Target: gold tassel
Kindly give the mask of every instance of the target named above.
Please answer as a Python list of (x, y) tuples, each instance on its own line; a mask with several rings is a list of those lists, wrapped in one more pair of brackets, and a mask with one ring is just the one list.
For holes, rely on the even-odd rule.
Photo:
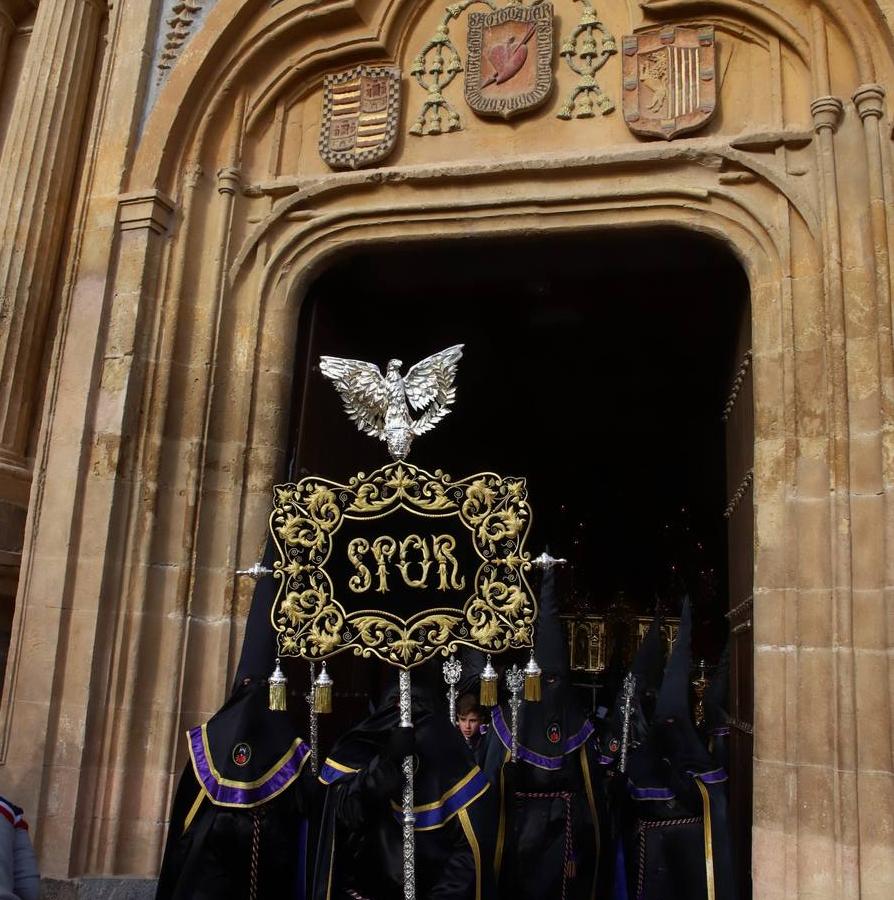
[(332, 712), (332, 692), (334, 683), (326, 669), (326, 664), (324, 661), (321, 665), (321, 671), (314, 683), (314, 711), (318, 714), (328, 714)]
[(526, 701), (537, 702), (541, 701), (541, 670), (532, 652), (528, 663), (525, 669), (524, 698)]
[(498, 704), (498, 676), (492, 664), (490, 655), (488, 654), (485, 666), (480, 677), (480, 705), (487, 707), (492, 707)]
[(275, 668), (268, 680), (269, 690), (269, 709), (272, 711), (286, 711), (287, 707), (287, 679), (281, 669), (279, 657), (275, 663)]

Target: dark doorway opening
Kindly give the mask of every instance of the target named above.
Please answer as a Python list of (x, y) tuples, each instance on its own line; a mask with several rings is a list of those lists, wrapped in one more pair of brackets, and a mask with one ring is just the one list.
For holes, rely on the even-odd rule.
[(500, 241), (472, 240), (380, 248), (344, 256), (314, 283), (303, 310), (301, 358), (310, 360), (305, 384), (298, 384), (293, 473), (304, 471), (340, 477), (387, 462), (385, 445), (360, 434), (342, 412), (338, 395), (315, 367), (321, 353), (371, 360), (383, 367), (391, 356), (404, 360), (404, 371), (421, 358), (453, 343), (465, 343), (454, 410), (433, 432), (416, 440), (410, 458), (416, 465), (460, 475), (487, 469), (526, 476), (535, 512), (531, 550), (545, 546), (574, 562), (576, 590), (599, 605), (622, 591), (636, 607), (649, 611), (672, 584), (672, 566), (692, 587), (696, 603), (710, 599), (694, 582), (714, 572), (709, 608), (698, 609), (699, 645), (711, 657), (725, 638), (722, 622), (726, 608), (726, 538), (722, 514), (727, 502), (722, 410), (729, 390), (736, 332), (748, 293), (747, 279), (735, 259), (720, 245), (682, 231), (648, 231)]
[[(291, 477), (314, 473), (338, 480), (388, 462), (385, 445), (358, 433), (316, 364), (321, 354), (372, 360), (383, 370), (390, 357), (404, 360), (403, 372), (423, 357), (452, 344), (464, 343), (454, 410), (433, 432), (416, 439), (410, 457), (413, 464), (459, 477), (483, 470), (526, 476), (535, 516), (529, 549), (569, 558), (564, 587), (568, 606), (602, 612), (620, 600), (636, 614), (651, 615), (659, 597), (667, 614), (676, 616), (684, 591), (694, 600), (694, 657), (715, 664), (727, 639), (730, 602), (728, 533), (724, 513), (730, 496), (724, 412), (742, 343), (742, 323), (748, 321), (749, 284), (742, 268), (724, 245), (688, 231), (651, 229), (492, 239), (478, 238), (366, 247), (343, 255), (317, 278), (306, 295), (299, 325)], [(375, 663), (344, 656), (333, 661), (337, 701), (345, 712), (323, 724), (321, 750), (353, 719), (361, 718), (381, 676)], [(741, 824), (745, 844), (751, 831), (749, 822)]]

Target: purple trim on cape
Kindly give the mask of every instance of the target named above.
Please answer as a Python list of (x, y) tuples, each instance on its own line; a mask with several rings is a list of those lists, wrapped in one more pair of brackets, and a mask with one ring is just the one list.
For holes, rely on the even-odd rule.
[(616, 761), (615, 757), (608, 756), (604, 755), (600, 755), (597, 760), (598, 765), (607, 766), (613, 765)]
[(724, 726), (713, 729), (709, 733), (710, 735), (715, 737), (728, 736), (730, 735), (730, 726)]
[(299, 742), (285, 762), (261, 784), (253, 787), (239, 787), (222, 784), (213, 772), (211, 761), (206, 757), (202, 726), (189, 730), (190, 751), (195, 771), (210, 799), (214, 803), (231, 806), (253, 806), (264, 802), (283, 790), (300, 774), (303, 761), (310, 754), (310, 749), (304, 741)]
[[(449, 818), (468, 804), (491, 785), (483, 772), (478, 771), (462, 788), (451, 795), (436, 807), (415, 812), (415, 829), (425, 829), (440, 826)], [(395, 810), (394, 815), (398, 821), (403, 822), (403, 812)]]
[(659, 800), (663, 801), (675, 799), (675, 794), (671, 789), (667, 788), (649, 787), (643, 788), (635, 786), (631, 781), (628, 786), (628, 790), (631, 797), (636, 800)]
[[(578, 732), (566, 741), (561, 755), (553, 757), (539, 754), (520, 744), (517, 747), (518, 759), (541, 768), (552, 770), (557, 770), (562, 768), (564, 761), (564, 756), (580, 748), (594, 732), (595, 728), (588, 719)], [(492, 723), (495, 731), (506, 749), (511, 749), (511, 733), (504, 719), (501, 708), (497, 706), (492, 709)]]
[(714, 784), (726, 781), (728, 777), (727, 774), (723, 768), (718, 768), (718, 769), (703, 773), (689, 772), (692, 777), (696, 778), (706, 784)]
[(347, 772), (343, 771), (331, 765), (325, 761), (319, 773), (319, 780), (328, 786), (332, 784), (336, 781), (347, 776), (355, 774), (355, 771)]

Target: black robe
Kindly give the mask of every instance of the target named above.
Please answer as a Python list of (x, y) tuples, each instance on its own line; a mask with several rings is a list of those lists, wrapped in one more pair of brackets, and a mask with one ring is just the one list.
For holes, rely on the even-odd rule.
[(318, 792), (306, 765), (311, 750), (297, 735), (289, 714), (267, 710), (268, 693), (265, 681), (240, 685), (226, 705), (208, 723), (187, 732), (190, 760), (182, 773), (174, 802), (156, 900), (245, 900), (254, 881), (257, 898), (274, 897), (291, 900), (304, 900), (307, 894), (309, 849), (308, 821)]
[(593, 782), (599, 776), (593, 726), (571, 684), (565, 631), (560, 619), (554, 570), (549, 565), (544, 571), (534, 652), (541, 671), (541, 700), (520, 703), (517, 762), (511, 763), (510, 718), (499, 705), (492, 709), (493, 736), (486, 770), (500, 788), (501, 816), (495, 860), (501, 897), (517, 900), (589, 900), (594, 897), (600, 845), (599, 818), (595, 801), (600, 789)]
[[(315, 875), (314, 900), (402, 900), (404, 880), (401, 800), (403, 784), (401, 757), (391, 749), (391, 736), (399, 721), (394, 691), (371, 717), (340, 739), (321, 769), (320, 779), (327, 787)], [(450, 722), (446, 705), (438, 699), (437, 691), (427, 689), (423, 675), (414, 671), (417, 681), (424, 682), (413, 689), (413, 726), (416, 762), (414, 784), (416, 897), (420, 900), (492, 900), (494, 892), (491, 862), (497, 814), (495, 796), (487, 778), (476, 764), (457, 728)]]
[(652, 740), (634, 752), (631, 758), (628, 787), (629, 801), (623, 814), (629, 896), (642, 900), (687, 900), (708, 895), (707, 886), (710, 878), (716, 900), (734, 900), (736, 894), (731, 865), (725, 770), (714, 766), (704, 749), (693, 744), (688, 749), (690, 725), (669, 721), (656, 724)]
[(725, 785), (727, 776), (709, 754), (692, 721), (689, 700), (691, 657), (691, 609), (687, 598), (683, 606), (678, 639), (666, 667), (653, 718), (644, 742), (632, 751), (627, 769), (629, 798), (622, 811), (628, 892), (638, 900), (690, 900), (711, 895), (716, 900), (735, 900), (736, 888), (732, 873), (728, 812)]
[[(524, 704), (529, 727), (520, 727), (520, 738), (539, 725), (559, 725), (558, 739), (547, 754), (541, 745), (536, 750), (519, 742), (517, 763), (511, 764), (511, 735), (508, 723), (500, 707), (493, 709), (493, 734), (487, 768), (501, 788), (502, 806), (495, 861), (502, 897), (515, 899), (564, 898), (571, 900), (588, 900), (595, 896), (595, 880), (600, 844), (597, 807), (598, 763), (591, 723), (582, 716), (562, 716), (554, 710), (549, 723), (543, 723), (539, 704)], [(569, 719), (578, 727), (573, 734), (565, 735), (562, 724)]]

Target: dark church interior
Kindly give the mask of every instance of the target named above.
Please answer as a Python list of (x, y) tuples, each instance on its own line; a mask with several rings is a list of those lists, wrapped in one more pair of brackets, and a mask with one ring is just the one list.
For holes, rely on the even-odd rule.
[(727, 500), (722, 412), (732, 379), (735, 335), (749, 291), (741, 266), (718, 244), (689, 232), (653, 230), (483, 241), (479, 239), (360, 249), (341, 255), (312, 285), (300, 318), (298, 358), (310, 363), (297, 379), (292, 477), (311, 472), (337, 480), (388, 462), (385, 445), (359, 433), (342, 411), (340, 397), (315, 366), (321, 354), (371, 360), (383, 370), (390, 357), (403, 360), (403, 373), (425, 356), (458, 342), (465, 345), (453, 411), (430, 433), (416, 439), (409, 460), (429, 470), (440, 468), (457, 477), (488, 470), (526, 477), (535, 519), (528, 547), (534, 556), (548, 546), (552, 555), (570, 560), (561, 575), (566, 608), (604, 612), (614, 602), (640, 615), (678, 615), (682, 596), (689, 592), (695, 613), (694, 657), (716, 662), (726, 638), (727, 544), (723, 513)]

